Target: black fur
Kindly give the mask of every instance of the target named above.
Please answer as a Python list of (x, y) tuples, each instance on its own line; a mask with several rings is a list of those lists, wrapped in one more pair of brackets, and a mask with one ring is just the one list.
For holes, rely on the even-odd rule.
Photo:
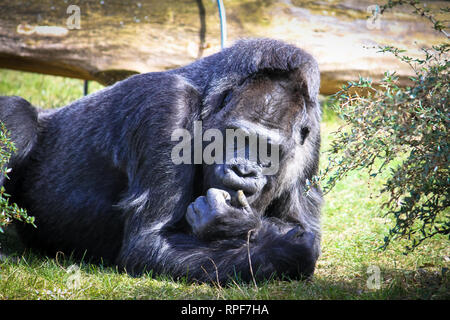
[[(231, 47), (182, 68), (165, 72), (136, 75), (56, 110), (36, 113), (25, 100), (14, 97), (0, 98), (0, 116), (10, 130), (19, 150), (9, 165), (13, 168), (11, 179), (5, 185), (16, 202), (36, 218), (37, 229), (25, 228), (22, 233), (31, 245), (52, 252), (60, 251), (99, 258), (115, 263), (133, 274), (141, 274), (144, 270), (202, 281), (226, 281), (237, 274), (246, 281), (284, 275), (294, 278), (312, 275), (320, 250), (320, 216), (321, 194), (316, 188), (304, 193), (306, 181), (316, 173), (318, 164), (320, 110), (318, 105), (319, 73), (316, 61), (302, 50), (282, 42), (268, 39), (241, 40)], [(236, 191), (223, 185), (223, 174), (216, 165), (173, 164), (170, 155), (176, 142), (171, 141), (171, 133), (178, 128), (185, 128), (191, 132), (194, 120), (203, 120), (204, 129), (217, 128), (223, 130), (240, 119), (281, 130), (285, 137), (280, 150), (280, 169), (275, 176), (257, 176), (264, 181), (255, 193), (247, 194), (249, 206), (231, 205), (222, 190), (229, 192), (235, 201)], [(242, 174), (243, 165), (238, 163), (232, 168), (244, 185), (256, 181)], [(192, 219), (196, 214), (209, 222), (196, 222)], [(254, 164), (256, 178), (259, 166)], [(263, 96), (267, 105), (261, 106)], [(223, 170), (231, 170), (228, 165)]]

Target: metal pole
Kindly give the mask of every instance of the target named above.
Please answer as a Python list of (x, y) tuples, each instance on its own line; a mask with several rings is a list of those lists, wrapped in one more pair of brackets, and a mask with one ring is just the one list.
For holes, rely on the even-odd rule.
[(225, 47), (227, 39), (226, 19), (226, 15), (224, 6), (222, 0), (217, 0), (217, 5), (218, 5), (220, 21), (221, 31), (221, 48), (223, 49)]
[(84, 83), (84, 96), (88, 95), (88, 80), (85, 80)]

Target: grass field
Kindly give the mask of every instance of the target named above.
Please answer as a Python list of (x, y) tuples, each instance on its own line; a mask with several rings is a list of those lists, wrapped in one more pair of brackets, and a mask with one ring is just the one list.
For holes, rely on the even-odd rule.
[[(322, 215), (323, 234), (322, 253), (312, 282), (287, 281), (270, 281), (258, 284), (257, 288), (251, 284), (235, 283), (225, 287), (202, 284), (192, 284), (159, 277), (153, 278), (149, 275), (133, 278), (112, 268), (84, 262), (75, 262), (65, 256), (45, 257), (15, 249), (14, 238), (2, 236), (0, 250), (13, 254), (0, 256), (0, 299), (420, 299), (448, 299), (450, 295), (449, 267), (450, 263), (450, 242), (448, 238), (438, 237), (427, 241), (412, 253), (404, 255), (405, 241), (395, 241), (384, 251), (378, 250), (391, 224), (390, 218), (385, 218), (379, 208), (382, 198), (376, 191), (383, 183), (383, 175), (369, 180), (366, 172), (355, 172), (339, 183), (326, 197)], [(0, 95), (19, 95), (38, 106), (48, 108), (64, 105), (82, 96), (83, 81), (11, 71), (0, 70)], [(322, 168), (326, 165), (327, 156), (325, 152), (339, 124), (338, 119), (326, 111), (322, 125), (323, 141), (321, 163)], [(90, 82), (90, 92), (100, 89), (100, 85)]]

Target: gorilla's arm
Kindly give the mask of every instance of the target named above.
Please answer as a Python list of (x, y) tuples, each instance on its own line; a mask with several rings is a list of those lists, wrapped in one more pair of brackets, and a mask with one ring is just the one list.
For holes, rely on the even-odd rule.
[[(244, 212), (244, 208), (237, 208), (226, 206), (217, 189), (210, 189), (205, 196), (198, 197), (192, 205), (189, 185), (193, 182), (194, 173), (186, 166), (174, 166), (176, 172), (170, 173), (166, 167), (164, 187), (160, 186), (159, 170), (154, 170), (155, 177), (145, 180), (147, 193), (126, 202), (132, 205), (126, 227), (123, 245), (117, 263), (129, 272), (136, 274), (151, 270), (157, 274), (170, 274), (176, 278), (185, 276), (190, 280), (226, 282), (231, 277), (238, 275), (245, 281), (251, 281), (252, 277), (249, 260), (256, 279), (268, 278), (275, 273), (294, 277), (310, 275), (314, 269), (315, 258), (313, 233), (303, 233), (301, 229), (280, 219), (263, 218), (251, 212)], [(199, 221), (189, 218), (192, 207), (196, 202), (200, 202), (195, 208)], [(189, 220), (190, 225), (186, 224), (185, 219)], [(171, 180), (167, 177), (178, 177)]]
[[(118, 262), (130, 272), (138, 274), (145, 270), (154, 272), (158, 274), (170, 274), (176, 278), (185, 276), (190, 280), (226, 282), (229, 278), (238, 275), (243, 281), (251, 281), (253, 275), (257, 280), (270, 278), (273, 274), (289, 276), (295, 278), (301, 275), (307, 276), (313, 273), (315, 261), (313, 250), (314, 237), (312, 233), (303, 233), (297, 226), (287, 233), (280, 220), (276, 223), (270, 219), (257, 219), (256, 228), (247, 231), (248, 237), (232, 237), (209, 241), (205, 241), (190, 233), (171, 229), (170, 225), (154, 224), (137, 231), (127, 241)], [(221, 225), (222, 229), (232, 230), (235, 226), (226, 224), (228, 219), (224, 218)], [(132, 225), (136, 224), (133, 218)], [(250, 260), (253, 268), (250, 268)]]

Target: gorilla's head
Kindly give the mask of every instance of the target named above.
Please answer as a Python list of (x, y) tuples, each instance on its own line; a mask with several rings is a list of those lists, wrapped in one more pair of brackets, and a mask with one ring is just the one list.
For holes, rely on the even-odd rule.
[[(311, 56), (298, 48), (270, 40), (265, 47), (260, 44), (240, 60), (250, 65), (248, 74), (221, 78), (220, 71), (214, 75), (216, 79), (207, 96), (203, 118), (203, 129), (218, 129), (223, 135), (223, 163), (203, 164), (204, 190), (212, 187), (225, 190), (235, 199), (237, 190), (242, 190), (250, 203), (256, 209), (262, 211), (269, 205), (271, 199), (311, 177), (317, 169), (318, 160), (320, 109), (317, 98), (319, 83), (319, 73), (317, 64)], [(249, 49), (249, 42), (245, 41), (245, 48)], [(205, 140), (213, 141), (217, 137), (209, 138)], [(209, 148), (207, 142), (203, 148)], [(222, 65), (223, 69), (231, 67)], [(270, 64), (270, 68), (264, 67)]]

